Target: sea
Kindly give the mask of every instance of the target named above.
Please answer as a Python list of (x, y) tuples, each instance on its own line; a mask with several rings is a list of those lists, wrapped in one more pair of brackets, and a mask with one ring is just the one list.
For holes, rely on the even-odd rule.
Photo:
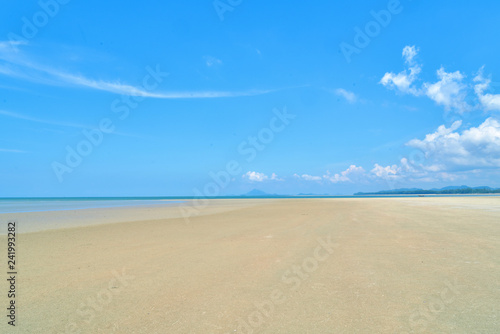
[(74, 197), (70, 198), (0, 198), (0, 214), (5, 213), (15, 213), (34, 212), (53, 211), (76, 210), (101, 208), (124, 207), (151, 206), (158, 206), (173, 205), (184, 201), (169, 198), (121, 197)]

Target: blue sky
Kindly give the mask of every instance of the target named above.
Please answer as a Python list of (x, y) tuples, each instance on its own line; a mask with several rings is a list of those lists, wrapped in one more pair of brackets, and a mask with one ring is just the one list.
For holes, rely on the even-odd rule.
[(458, 184), (500, 186), (500, 72), (498, 35), (500, 2), (494, 1), (349, 1), (289, 2), (285, 4), (256, 0), (160, 2), (45, 0), (5, 4), (0, 23), (0, 196), (113, 196), (222, 195), (241, 194), (255, 188), (271, 193), (290, 194), (304, 193), (339, 194), (407, 187), (432, 188)]

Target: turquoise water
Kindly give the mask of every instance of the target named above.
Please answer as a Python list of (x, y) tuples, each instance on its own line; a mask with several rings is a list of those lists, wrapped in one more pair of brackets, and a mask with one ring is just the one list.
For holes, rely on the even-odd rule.
[[(53, 211), (74, 210), (85, 209), (102, 208), (140, 206), (157, 206), (174, 205), (190, 199), (194, 199), (197, 197), (185, 197), (85, 197), (63, 198), (0, 198), (0, 213), (11, 213), (32, 212)], [(215, 199), (244, 199), (257, 198), (261, 199), (270, 198), (274, 199), (281, 198), (389, 198), (412, 197), (420, 197), (417, 195), (368, 195), (366, 196), (254, 196), (250, 197), (236, 196), (228, 196), (212, 197)], [(425, 197), (457, 197), (480, 196), (499, 196), (497, 195), (425, 195)]]
[(172, 205), (183, 201), (151, 199), (143, 198), (20, 198), (0, 199), (0, 213), (12, 213), (33, 212), (54, 211), (75, 210), (101, 208), (124, 207), (149, 206), (160, 206)]

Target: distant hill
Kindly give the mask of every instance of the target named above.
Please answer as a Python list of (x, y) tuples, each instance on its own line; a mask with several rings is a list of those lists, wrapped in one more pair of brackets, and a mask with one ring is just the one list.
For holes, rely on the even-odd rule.
[(263, 191), (256, 189), (254, 189), (246, 193), (241, 195), (242, 196), (249, 197), (266, 196), (278, 196), (275, 194), (269, 194)]
[(360, 192), (353, 194), (357, 196), (366, 195), (374, 195), (393, 194), (391, 195), (400, 194), (477, 194), (496, 193), (500, 193), (500, 188), (495, 189), (487, 186), (471, 187), (464, 185), (460, 186), (451, 186), (445, 187), (438, 189), (434, 188), (429, 190), (427, 190), (416, 188), (410, 188), (412, 189), (404, 188), (391, 190), (387, 190), (376, 192)]

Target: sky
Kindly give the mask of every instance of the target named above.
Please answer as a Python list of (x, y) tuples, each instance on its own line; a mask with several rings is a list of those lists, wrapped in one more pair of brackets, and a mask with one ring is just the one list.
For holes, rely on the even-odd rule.
[(105, 196), (214, 196), (243, 194), (255, 188), (273, 194), (313, 194), (348, 195), (356, 192), (406, 188), (437, 188), (455, 185), (500, 187), (500, 82), (498, 1), (394, 1), (295, 1), (278, 3), (260, 0), (118, 1), (41, 0), (5, 3), (0, 20), (0, 197)]

